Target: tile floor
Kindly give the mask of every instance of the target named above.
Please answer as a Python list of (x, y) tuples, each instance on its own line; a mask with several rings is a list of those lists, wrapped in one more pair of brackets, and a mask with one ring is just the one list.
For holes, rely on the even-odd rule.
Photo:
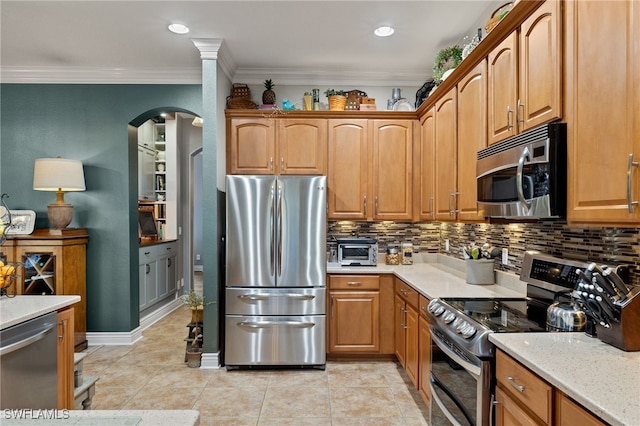
[(93, 409), (113, 410), (132, 409), (195, 409), (200, 412), (202, 425), (427, 425), (428, 409), (398, 363), (387, 361), (357, 362), (328, 362), (325, 371), (311, 370), (227, 371), (225, 369), (205, 369), (189, 368), (184, 361), (185, 341), (190, 314), (186, 307), (181, 307), (145, 331), (141, 341), (131, 346), (93, 346), (88, 348), (84, 364), (84, 375), (99, 376), (93, 401)]

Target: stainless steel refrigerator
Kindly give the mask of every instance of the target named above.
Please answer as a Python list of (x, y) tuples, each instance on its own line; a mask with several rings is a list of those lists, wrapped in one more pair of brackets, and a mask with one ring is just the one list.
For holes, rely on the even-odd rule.
[(326, 324), (326, 176), (244, 176), (226, 176), (226, 261), (225, 336), (224, 363), (228, 369), (257, 366), (311, 366), (323, 368), (326, 362), (325, 340)]

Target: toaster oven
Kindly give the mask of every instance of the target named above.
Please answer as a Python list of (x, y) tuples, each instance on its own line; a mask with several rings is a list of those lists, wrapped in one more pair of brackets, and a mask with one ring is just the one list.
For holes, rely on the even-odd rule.
[(377, 266), (378, 248), (377, 240), (369, 238), (346, 238), (337, 240), (338, 260), (341, 266)]

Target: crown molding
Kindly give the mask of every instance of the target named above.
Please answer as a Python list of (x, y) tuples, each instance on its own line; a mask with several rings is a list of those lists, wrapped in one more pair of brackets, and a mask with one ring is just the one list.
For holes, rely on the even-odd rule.
[(402, 86), (422, 86), (430, 76), (430, 72), (418, 71), (405, 72), (403, 71), (389, 72), (369, 71), (371, 72), (337, 70), (333, 71), (306, 69), (262, 68), (238, 68), (231, 81), (249, 84), (262, 84), (266, 77), (279, 81), (279, 85), (307, 85), (311, 84), (320, 85), (365, 86), (395, 87)]
[(4, 83), (49, 84), (201, 84), (202, 78), (202, 72), (200, 67), (194, 68), (177, 67), (167, 68), (148, 67), (130, 68), (84, 67), (37, 67), (3, 66), (0, 70), (0, 82)]
[[(127, 68), (86, 67), (27, 67), (5, 66), (0, 68), (0, 82), (18, 84), (202, 84), (202, 67), (186, 67), (159, 68), (153, 67)], [(429, 74), (424, 72), (384, 72), (332, 71), (301, 69), (293, 70), (278, 68), (236, 68), (233, 60), (223, 43), (215, 54), (215, 58), (229, 81), (250, 84), (262, 85), (266, 76), (279, 82), (281, 86), (319, 85), (362, 86), (382, 87), (415, 86), (420, 87), (427, 79)], [(208, 52), (205, 59), (213, 59), (213, 52)]]
[(236, 67), (235, 63), (230, 52), (223, 39), (192, 38), (191, 40), (199, 51), (202, 60), (216, 60), (220, 66), (223, 72), (229, 80), (232, 80)]

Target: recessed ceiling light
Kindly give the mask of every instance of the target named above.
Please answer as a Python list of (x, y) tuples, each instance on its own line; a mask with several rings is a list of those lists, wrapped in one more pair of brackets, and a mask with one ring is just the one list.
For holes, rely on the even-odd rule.
[(373, 31), (376, 36), (383, 37), (391, 36), (394, 32), (393, 28), (389, 26), (380, 26)]
[(176, 34), (186, 34), (189, 32), (189, 28), (186, 26), (182, 24), (175, 23), (169, 25), (168, 28), (170, 31)]

